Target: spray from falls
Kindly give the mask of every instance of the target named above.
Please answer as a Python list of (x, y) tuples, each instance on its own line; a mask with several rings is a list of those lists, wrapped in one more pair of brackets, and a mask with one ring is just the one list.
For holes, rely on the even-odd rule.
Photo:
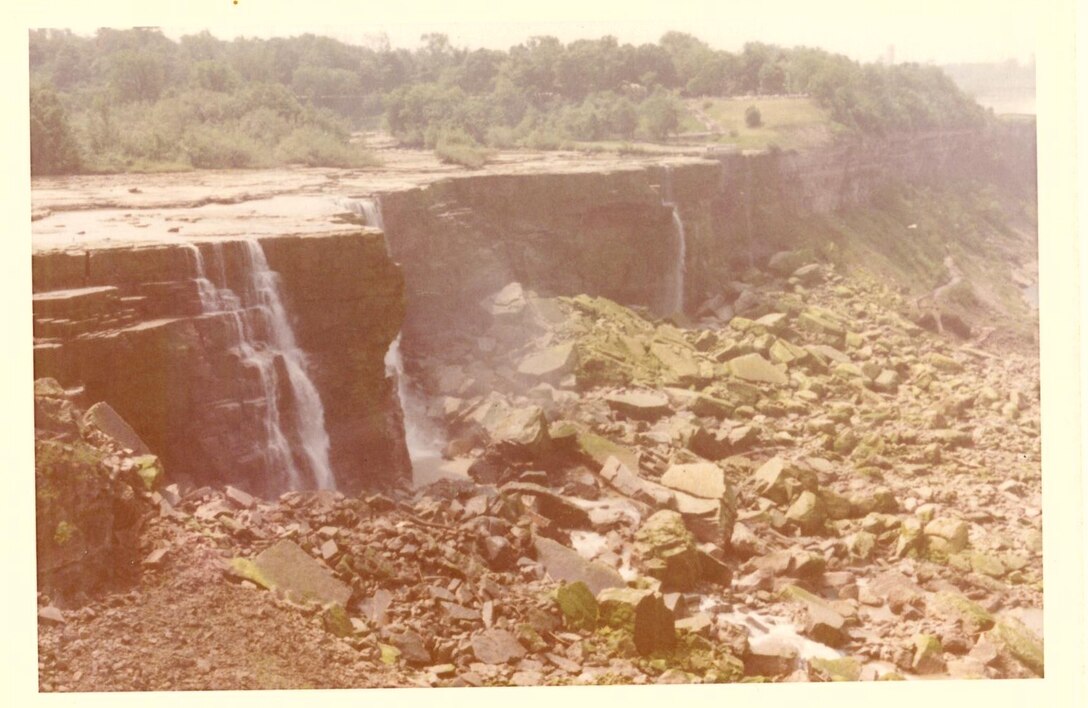
[(662, 201), (662, 205), (671, 209), (673, 225), (677, 240), (677, 250), (672, 273), (668, 283), (665, 305), (666, 314), (682, 313), (684, 308), (687, 245), (685, 228), (673, 192), (672, 165), (665, 165), (664, 195)]
[[(238, 293), (228, 287), (226, 260), (223, 243), (213, 242), (210, 247), (218, 283), (209, 278), (201, 249), (194, 244), (187, 244), (193, 256), (199, 297), (204, 314), (227, 314), (231, 323), (234, 351), (244, 362), (257, 370), (263, 391), (268, 464), (272, 472), (285, 478), (290, 489), (314, 486), (320, 489), (335, 489), (335, 480), (329, 460), (330, 441), (325, 425), (324, 409), (319, 394), (308, 373), (305, 354), (298, 346), (283, 303), (278, 274), (271, 270), (260, 243), (254, 239), (235, 244), (241, 248), (243, 278)], [(294, 415), (284, 422), (278, 403), (282, 385), (287, 386), (295, 405)], [(277, 361), (281, 362), (287, 381), (282, 381), (277, 369)], [(292, 449), (289, 433), (294, 433), (300, 450)], [(303, 479), (304, 470), (311, 479)]]

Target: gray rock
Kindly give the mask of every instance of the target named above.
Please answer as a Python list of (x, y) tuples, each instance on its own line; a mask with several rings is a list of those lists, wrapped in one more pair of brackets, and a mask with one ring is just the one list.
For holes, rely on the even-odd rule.
[(656, 391), (628, 391), (610, 395), (605, 399), (610, 408), (628, 418), (636, 420), (654, 421), (670, 413), (669, 400), (666, 394)]
[(622, 587), (626, 584), (621, 575), (614, 569), (602, 563), (589, 561), (581, 557), (576, 551), (547, 538), (537, 537), (534, 541), (537, 557), (547, 572), (554, 580), (570, 582), (583, 582), (595, 595), (604, 589), (612, 587)]
[(472, 638), (471, 645), (474, 654), (477, 660), (485, 664), (495, 665), (508, 663), (513, 660), (522, 658), (526, 655), (526, 651), (518, 641), (516, 637), (508, 631), (500, 629), (487, 629)]
[(334, 577), (325, 567), (290, 540), (281, 540), (252, 559), (235, 558), (231, 566), (235, 573), (268, 589), (282, 591), (293, 601), (302, 603), (313, 602), (321, 605), (334, 604), (346, 606), (351, 594), (351, 588)]
[(729, 369), (733, 376), (748, 381), (763, 382), (781, 386), (788, 384), (789, 378), (785, 373), (757, 353), (751, 353), (729, 360), (728, 365)]
[(99, 402), (90, 407), (84, 414), (83, 423), (103, 433), (117, 441), (123, 448), (131, 449), (136, 455), (144, 455), (151, 454), (151, 451), (129, 424), (106, 402)]
[(573, 371), (577, 360), (576, 351), (572, 343), (566, 343), (553, 346), (537, 352), (532, 353), (522, 359), (516, 371), (521, 375), (532, 380), (557, 383), (565, 376)]

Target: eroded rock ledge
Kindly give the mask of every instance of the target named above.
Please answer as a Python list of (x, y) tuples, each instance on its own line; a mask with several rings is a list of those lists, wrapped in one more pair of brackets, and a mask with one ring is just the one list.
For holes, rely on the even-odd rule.
[[(188, 475), (193, 481), (242, 484), (257, 492), (277, 492), (278, 481), (266, 477), (268, 441), (264, 392), (257, 372), (233, 351), (233, 312), (204, 313), (201, 303), (192, 245), (179, 243), (36, 253), (33, 257), (35, 349), (35, 375), (55, 378), (68, 388), (82, 386), (89, 401), (108, 400), (162, 458), (173, 475)], [(400, 414), (392, 382), (386, 378), (383, 359), (403, 320), (403, 280), (399, 268), (388, 258), (381, 233), (367, 232), (300, 237), (292, 236), (259, 239), (270, 269), (277, 273), (297, 344), (307, 357), (310, 376), (322, 400), (331, 447), (330, 460), (340, 488), (351, 491), (372, 482), (393, 481), (408, 472)], [(240, 289), (245, 252), (240, 241), (227, 241), (219, 245), (222, 282)], [(293, 405), (280, 390), (279, 411), (288, 416)]]

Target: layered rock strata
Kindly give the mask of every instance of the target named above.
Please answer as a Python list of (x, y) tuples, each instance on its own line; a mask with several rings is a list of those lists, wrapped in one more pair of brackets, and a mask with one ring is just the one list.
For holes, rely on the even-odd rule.
[[(169, 469), (198, 481), (232, 482), (266, 494), (292, 486), (315, 486), (306, 478), (292, 481), (275, 472), (268, 407), (274, 405), (289, 447), (298, 455), (305, 427), (283, 356), (271, 351), (271, 372), (261, 370), (241, 339), (270, 342), (268, 317), (260, 316), (261, 301), (244, 295), (250, 286), (251, 250), (243, 241), (195, 243), (214, 286), (239, 295), (237, 304), (210, 312), (203, 301), (193, 244), (164, 244), (36, 253), (33, 262), (34, 290), (35, 375), (53, 377), (67, 387), (83, 387), (88, 400), (107, 400), (161, 456)], [(273, 275), (308, 376), (321, 400), (329, 443), (328, 459), (337, 488), (358, 489), (370, 482), (393, 481), (408, 472), (402, 425), (393, 382), (386, 377), (383, 359), (403, 320), (402, 275), (386, 254), (382, 235), (371, 233), (261, 239), (259, 244)], [(268, 388), (269, 374), (280, 384)]]

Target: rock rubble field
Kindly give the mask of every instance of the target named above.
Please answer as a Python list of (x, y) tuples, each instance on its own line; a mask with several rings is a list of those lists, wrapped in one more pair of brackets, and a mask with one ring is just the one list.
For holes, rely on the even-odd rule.
[(428, 481), (349, 496), (333, 491), (291, 491), (265, 500), (233, 486), (189, 488), (178, 483), (106, 402), (89, 401), (45, 378), (35, 384), (40, 689), (59, 691), (767, 682), (1036, 677), (1043, 675), (1039, 357), (1034, 345), (926, 327), (925, 315), (890, 285), (785, 252), (744, 273), (686, 315), (664, 318), (593, 296), (543, 297), (513, 282), (482, 302), (482, 331), (448, 332), (406, 357), (408, 382), (423, 414), (406, 424), (428, 428), (442, 452)]

